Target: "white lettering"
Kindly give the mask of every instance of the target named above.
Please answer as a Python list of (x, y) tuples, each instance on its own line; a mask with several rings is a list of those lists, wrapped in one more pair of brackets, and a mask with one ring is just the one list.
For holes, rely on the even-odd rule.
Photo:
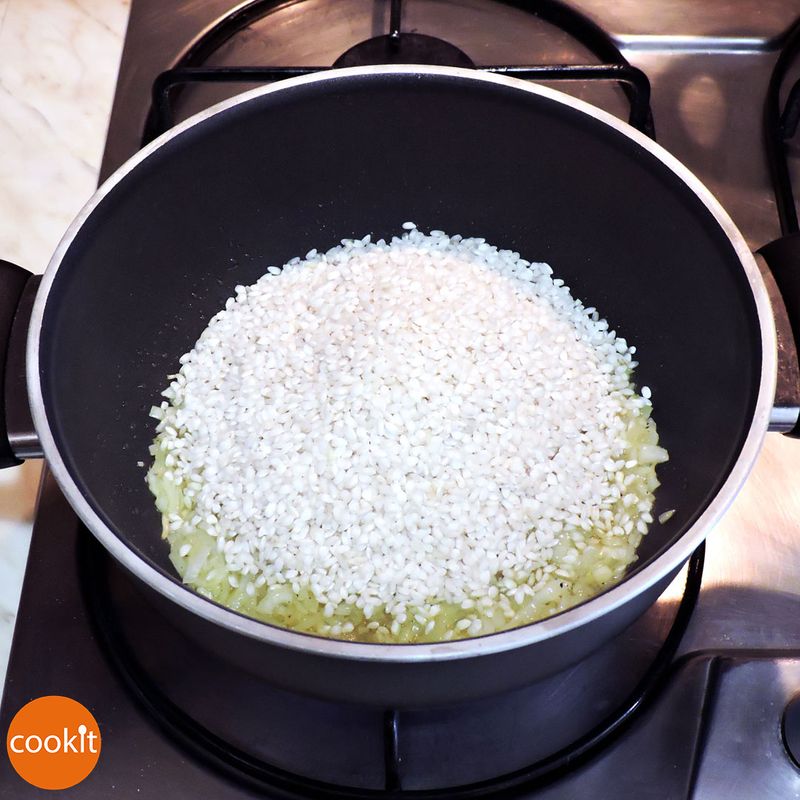
[(65, 727), (63, 730), (63, 734), (64, 752), (67, 753), (68, 752), (77, 753), (78, 751), (74, 743), (77, 737), (77, 734), (74, 734), (70, 737), (68, 737), (68, 729)]
[[(32, 753), (38, 753), (43, 750), (49, 754), (61, 752), (68, 753), (81, 753), (90, 752), (94, 754), (99, 752), (99, 734), (93, 731), (87, 731), (85, 724), (78, 727), (78, 732), (71, 735), (67, 727), (63, 727), (63, 737), (53, 733), (43, 738), (38, 735), (33, 734), (26, 737), (23, 733), (12, 737), (9, 742), (9, 747), (12, 752), (20, 754), (25, 752)], [(24, 746), (20, 746), (20, 742), (24, 742)], [(75, 743), (79, 739), (79, 743)]]

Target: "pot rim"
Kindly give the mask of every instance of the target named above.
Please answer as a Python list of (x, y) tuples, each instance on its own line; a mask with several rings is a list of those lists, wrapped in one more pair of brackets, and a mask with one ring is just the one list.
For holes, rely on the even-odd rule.
[[(681, 566), (728, 508), (751, 471), (766, 434), (775, 391), (777, 368), (777, 351), (774, 319), (768, 295), (755, 259), (739, 230), (714, 196), (690, 170), (658, 144), (613, 115), (556, 90), (514, 78), (462, 68), (409, 65), (382, 65), (331, 70), (284, 80), (237, 95), (196, 114), (151, 142), (116, 170), (95, 192), (63, 235), (44, 274), (33, 308), (27, 343), (27, 382), (33, 420), (49, 467), (74, 510), (90, 530), (119, 562), (145, 583), (180, 606), (206, 620), (240, 634), (274, 645), (321, 656), (376, 662), (432, 662), (486, 655), (531, 645), (577, 628), (613, 611)], [(80, 229), (102, 200), (136, 167), (165, 144), (213, 116), (271, 93), (290, 91), (299, 86), (358, 77), (389, 75), (429, 76), (481, 82), (529, 93), (574, 109), (615, 130), (658, 159), (694, 193), (712, 215), (734, 248), (752, 291), (760, 326), (762, 363), (758, 392), (750, 427), (736, 462), (719, 491), (694, 524), (652, 563), (601, 594), (571, 609), (525, 626), (480, 637), (446, 642), (411, 644), (376, 644), (330, 639), (280, 628), (242, 615), (205, 598), (146, 562), (103, 521), (82, 493), (59, 453), (44, 405), (39, 364), (40, 337), (49, 294), (64, 256)]]

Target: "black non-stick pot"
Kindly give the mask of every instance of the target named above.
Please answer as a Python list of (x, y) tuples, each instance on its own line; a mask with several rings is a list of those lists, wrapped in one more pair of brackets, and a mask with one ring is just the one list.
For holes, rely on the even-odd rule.
[[(16, 270), (7, 269), (7, 296), (34, 302), (28, 328), (26, 365), (11, 347), (7, 377), (12, 434), (6, 460), (37, 448), (20, 430), (20, 373), (26, 370), (29, 401), (41, 449), (64, 492), (84, 523), (181, 627), (207, 645), (282, 686), (327, 697), (401, 706), (448, 702), (523, 685), (581, 658), (631, 623), (652, 603), (733, 500), (754, 462), (769, 422), (777, 370), (774, 320), (758, 268), (742, 237), (714, 198), (690, 172), (656, 144), (610, 115), (560, 93), (516, 80), (451, 68), (379, 67), (334, 71), (275, 84), (234, 98), (192, 118), (145, 148), (100, 187), (61, 241), (38, 289)], [(238, 284), (252, 284), (269, 265), (367, 233), (388, 238), (409, 218), (421, 227), (480, 237), (550, 265), (587, 305), (595, 306), (638, 351), (637, 382), (653, 388), (657, 426), (671, 459), (659, 469), (656, 515), (675, 508), (670, 521), (652, 526), (626, 579), (592, 600), (544, 621), (502, 633), (445, 644), (385, 645), (343, 642), (286, 631), (226, 610), (182, 585), (170, 563), (142, 467), (155, 432), (148, 411), (178, 363)], [(21, 307), (14, 325), (0, 318), (0, 329), (19, 341), (29, 323)]]

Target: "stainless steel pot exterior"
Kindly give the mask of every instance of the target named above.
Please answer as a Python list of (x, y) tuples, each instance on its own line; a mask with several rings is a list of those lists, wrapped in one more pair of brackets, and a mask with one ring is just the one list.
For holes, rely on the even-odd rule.
[[(654, 600), (731, 503), (751, 469), (766, 431), (774, 392), (776, 367), (774, 322), (759, 271), (743, 239), (718, 203), (693, 175), (660, 147), (613, 117), (561, 93), (508, 78), (449, 68), (379, 67), (337, 71), (283, 82), (247, 93), (196, 116), (144, 149), (102, 186), (67, 232), (48, 267), (34, 308), (28, 344), (28, 379), (34, 420), (53, 473), (82, 520), (112, 554), (159, 597), (165, 611), (200, 640), (279, 684), (325, 696), (401, 705), (448, 701), (499, 691), (544, 676), (582, 657), (636, 619)], [(586, 120), (587, 124), (647, 159), (690, 194), (717, 238), (722, 238), (737, 265), (737, 278), (752, 307), (759, 367), (752, 380), (752, 410), (736, 447), (736, 459), (708, 503), (692, 515), (683, 533), (650, 558), (619, 585), (580, 606), (530, 626), (477, 639), (421, 645), (371, 645), (311, 637), (259, 623), (213, 603), (185, 587), (132, 543), (134, 528), (121, 532), (110, 509), (76, 476), (77, 469), (63, 432), (64, 413), (53, 408), (60, 390), (52, 377), (57, 365), (55, 345), (43, 338), (59, 322), (57, 303), (66, 306), (70, 295), (69, 278), (79, 244), (103, 239), (103, 215), (130, 196), (138, 175), (158, 159), (168, 172), (177, 148), (197, 141), (203, 132), (218, 129), (235, 115), (282, 102), (296, 93), (324, 93), (347, 105), (347, 89), (385, 83), (418, 87), (423, 96), (429, 87), (497, 94), (505, 102), (534, 102)], [(106, 446), (102, 429), (96, 433), (98, 453)], [(213, 175), (220, 182), (225, 180), (222, 164)], [(113, 497), (123, 507), (125, 487)], [(75, 372), (93, 368), (76, 362)], [(113, 259), (113, 240), (105, 256)], [(161, 545), (152, 542), (152, 553)]]

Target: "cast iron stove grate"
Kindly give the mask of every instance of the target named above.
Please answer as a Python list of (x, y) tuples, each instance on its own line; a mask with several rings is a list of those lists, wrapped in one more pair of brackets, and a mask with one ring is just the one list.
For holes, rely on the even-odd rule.
[[(594, 755), (625, 729), (661, 690), (699, 596), (705, 549), (701, 544), (690, 560), (684, 593), (668, 635), (643, 677), (623, 703), (590, 731), (550, 756), (519, 770), (476, 783), (425, 790), (403, 790), (401, 783), (403, 716), (399, 710), (385, 710), (383, 717), (385, 787), (381, 791), (323, 782), (283, 769), (230, 745), (177, 706), (148, 676), (109, 610), (102, 582), (96, 578), (104, 573), (97, 547), (84, 560), (92, 575), (82, 581), (92, 621), (108, 660), (138, 703), (188, 752), (246, 786), (292, 798), (331, 800), (390, 797), (467, 799), (507, 796), (548, 783)], [(340, 67), (387, 63), (414, 63), (470, 67), (527, 80), (550, 81), (616, 82), (622, 87), (630, 106), (629, 123), (654, 138), (649, 79), (642, 71), (629, 64), (608, 34), (583, 15), (556, 0), (533, 2), (506, 0), (506, 4), (522, 9), (566, 32), (600, 60), (599, 64), (498, 65), (478, 66), (461, 50), (437, 37), (402, 30), (402, 0), (392, 0), (388, 34), (371, 38), (352, 47), (331, 66)], [(158, 75), (152, 87), (152, 104), (141, 143), (146, 144), (174, 125), (174, 105), (183, 87), (193, 83), (222, 83), (269, 82), (324, 71), (330, 67), (256, 66), (206, 67), (203, 63), (227, 40), (281, 5), (277, 0), (253, 0), (223, 17), (193, 42), (171, 69)]]
[(690, 620), (700, 593), (704, 559), (704, 544), (696, 550), (689, 563), (684, 593), (668, 634), (644, 675), (627, 698), (590, 731), (550, 756), (518, 770), (474, 783), (423, 790), (403, 790), (401, 782), (403, 743), (403, 712), (388, 708), (383, 715), (384, 789), (370, 789), (321, 781), (287, 770), (254, 756), (220, 737), (183, 710), (163, 692), (141, 664), (135, 647), (129, 643), (109, 601), (110, 593), (108, 556), (97, 543), (85, 536), (79, 556), (80, 581), (91, 625), (105, 657), (133, 699), (155, 723), (190, 755), (239, 784), (260, 792), (293, 800), (379, 800), (385, 798), (424, 800), (477, 800), (481, 798), (515, 797), (521, 792), (534, 790), (560, 778), (579, 765), (588, 761), (612, 742), (659, 696), (667, 681), (675, 654)]
[[(784, 298), (800, 298), (800, 228), (787, 153), (789, 143), (795, 137), (800, 121), (800, 79), (789, 88), (785, 104), (781, 107), (781, 92), (789, 71), (800, 54), (800, 18), (787, 31), (784, 45), (774, 67), (767, 91), (764, 108), (763, 129), (764, 143), (782, 237), (767, 244), (758, 251), (766, 260)], [(800, 342), (800, 306), (795, 302), (787, 302), (786, 310), (796, 342)], [(787, 435), (800, 439), (800, 420)]]
[[(437, 37), (401, 31), (402, 0), (391, 0), (389, 33), (357, 44), (337, 59), (331, 67), (360, 66), (387, 63), (412, 63), (470, 67), (527, 80), (616, 82), (620, 84), (630, 104), (629, 123), (654, 138), (653, 116), (650, 106), (650, 83), (645, 73), (629, 64), (609, 35), (588, 18), (557, 0), (540, 0), (534, 3), (523, 0), (502, 0), (505, 4), (528, 11), (543, 21), (563, 30), (600, 60), (600, 64), (496, 65), (477, 66), (460, 49)], [(241, 66), (209, 67), (203, 65), (214, 52), (234, 35), (282, 5), (275, 0), (253, 0), (221, 19), (194, 41), (170, 69), (160, 74), (152, 86), (152, 104), (143, 135), (142, 144), (147, 144), (174, 124), (173, 106), (183, 86), (194, 83), (240, 83), (257, 81), (265, 83), (328, 70), (325, 66), (300, 67), (294, 66)]]
[(789, 70), (800, 54), (800, 19), (798, 19), (786, 34), (785, 44), (777, 60), (771, 76), (764, 107), (764, 141), (782, 235), (786, 236), (800, 233), (795, 197), (787, 157), (787, 145), (794, 137), (800, 123), (800, 78), (790, 87), (785, 103), (781, 106), (781, 92)]

